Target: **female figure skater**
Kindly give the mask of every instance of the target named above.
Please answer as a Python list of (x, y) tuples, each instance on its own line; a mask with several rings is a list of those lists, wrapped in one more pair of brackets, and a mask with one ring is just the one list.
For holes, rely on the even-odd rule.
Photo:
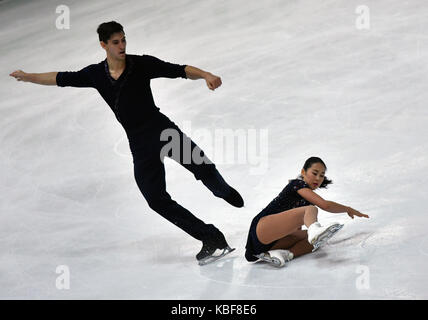
[[(298, 179), (290, 180), (288, 184), (275, 199), (252, 220), (247, 240), (245, 258), (251, 262), (260, 259), (278, 267), (284, 266), (285, 262), (318, 249), (344, 225), (336, 223), (322, 226), (317, 221), (318, 207), (326, 211), (334, 213), (341, 213), (346, 212), (353, 220), (354, 216), (368, 218), (370, 217), (352, 208), (332, 201), (325, 200), (313, 191), (318, 188), (325, 188), (333, 182), (325, 177), (326, 165), (319, 157), (310, 157), (305, 163)], [(300, 229), (304, 224), (309, 230)]]

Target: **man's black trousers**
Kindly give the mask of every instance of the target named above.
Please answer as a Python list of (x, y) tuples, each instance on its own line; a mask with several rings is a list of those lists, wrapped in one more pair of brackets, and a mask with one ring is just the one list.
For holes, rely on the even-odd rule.
[[(159, 112), (137, 135), (128, 136), (130, 147), (133, 157), (135, 179), (140, 190), (151, 208), (163, 217), (174, 224), (193, 237), (201, 241), (209, 239), (217, 234), (218, 230), (212, 224), (206, 224), (172, 199), (166, 190), (165, 169), (163, 161), (164, 156), (168, 156), (193, 173), (196, 179), (201, 181), (216, 197), (225, 198), (230, 192), (230, 187), (221, 176), (213, 163), (209, 160), (198, 146), (178, 128), (176, 124)], [(171, 141), (179, 136), (179, 150), (174, 148), (178, 146)], [(166, 141), (161, 141), (161, 132), (164, 132), (165, 137), (171, 137)], [(196, 152), (195, 147), (199, 156), (191, 157)], [(166, 154), (161, 156), (161, 151)], [(166, 153), (166, 149), (171, 151)]]

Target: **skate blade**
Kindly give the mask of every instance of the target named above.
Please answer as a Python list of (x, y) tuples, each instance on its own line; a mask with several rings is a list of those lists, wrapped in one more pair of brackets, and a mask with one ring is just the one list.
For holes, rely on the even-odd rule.
[(313, 245), (314, 247), (312, 251), (313, 252), (317, 250), (321, 247), (325, 245), (330, 238), (336, 234), (339, 230), (343, 228), (344, 224), (337, 224), (330, 227), (322, 234), (319, 237), (315, 242)]
[(230, 248), (228, 245), (227, 247), (223, 249), (223, 251), (220, 255), (216, 256), (209, 256), (203, 259), (199, 260), (198, 264), (201, 266), (206, 265), (212, 263), (216, 261), (235, 250), (235, 248)]
[(274, 266), (279, 268), (283, 266), (281, 266), (281, 262), (278, 258), (274, 257), (271, 257), (270, 255), (263, 253), (257, 255), (253, 255), (261, 260), (266, 262)]

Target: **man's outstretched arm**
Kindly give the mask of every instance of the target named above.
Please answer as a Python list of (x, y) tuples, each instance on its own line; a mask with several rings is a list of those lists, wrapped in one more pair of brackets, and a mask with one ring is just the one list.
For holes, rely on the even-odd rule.
[(58, 72), (38, 73), (26, 73), (21, 70), (18, 70), (13, 72), (9, 75), (15, 78), (19, 81), (30, 82), (43, 85), (56, 85), (56, 77)]
[(186, 65), (185, 70), (187, 78), (190, 79), (194, 80), (199, 79), (205, 79), (207, 85), (210, 90), (214, 90), (219, 87), (222, 83), (221, 78), (208, 72), (202, 70), (192, 66)]

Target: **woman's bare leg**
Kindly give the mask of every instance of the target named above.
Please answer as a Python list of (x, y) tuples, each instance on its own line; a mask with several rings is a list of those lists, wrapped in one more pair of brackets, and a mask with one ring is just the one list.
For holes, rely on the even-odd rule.
[(256, 233), (258, 238), (261, 243), (266, 244), (273, 242), (293, 233), (303, 225), (309, 226), (313, 223), (317, 221), (317, 217), (318, 209), (314, 206), (306, 206), (289, 210), (276, 214), (263, 217), (258, 223), (256, 229)]
[(293, 233), (288, 235), (283, 238), (279, 239), (272, 248), (271, 250), (280, 249), (286, 249), (292, 252), (295, 258), (303, 255), (312, 252), (313, 247), (308, 241), (307, 230), (298, 230)]

